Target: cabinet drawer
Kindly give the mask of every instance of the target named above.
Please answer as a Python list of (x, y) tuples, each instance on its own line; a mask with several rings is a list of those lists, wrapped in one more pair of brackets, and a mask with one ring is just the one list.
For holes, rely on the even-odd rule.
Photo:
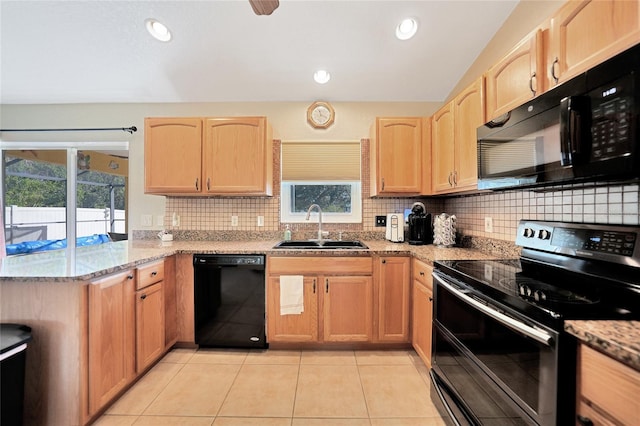
[(418, 281), (425, 285), (428, 289), (432, 290), (432, 278), (431, 276), (433, 268), (425, 263), (417, 259), (413, 259), (412, 271), (413, 275), (413, 279)]
[(344, 275), (371, 275), (373, 268), (372, 257), (327, 257), (317, 256), (311, 257), (305, 256), (303, 257), (270, 257), (268, 261), (269, 274), (314, 274), (333, 275), (337, 274)]
[(635, 424), (640, 416), (640, 407), (636, 399), (640, 393), (640, 372), (633, 369), (587, 346), (580, 345), (578, 355), (578, 387), (577, 391), (582, 401), (597, 407), (622, 424)]
[(164, 262), (162, 259), (161, 261), (155, 262), (140, 266), (137, 269), (137, 274), (136, 289), (141, 289), (164, 279)]

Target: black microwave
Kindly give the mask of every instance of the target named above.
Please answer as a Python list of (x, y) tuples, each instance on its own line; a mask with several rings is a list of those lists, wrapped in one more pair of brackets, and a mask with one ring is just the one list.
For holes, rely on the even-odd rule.
[(640, 143), (638, 136), (640, 109), (640, 44), (566, 82), (523, 105), (479, 127), (477, 131), (478, 171), (478, 189), (504, 189), (586, 181), (605, 181), (640, 178)]

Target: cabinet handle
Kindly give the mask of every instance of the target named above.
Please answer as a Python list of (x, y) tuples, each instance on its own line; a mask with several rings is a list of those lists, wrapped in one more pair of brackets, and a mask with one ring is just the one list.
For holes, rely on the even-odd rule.
[(448, 182), (450, 186), (453, 186), (452, 179), (452, 172), (450, 172), (448, 176)]
[(325, 281), (326, 285), (326, 293), (328, 293), (329, 289), (329, 280), (328, 277)]
[(382, 264), (386, 264), (386, 259), (382, 259), (381, 262)]
[(199, 191), (199, 178), (196, 178), (195, 183), (195, 187), (196, 191)]
[(457, 186), (457, 171), (454, 171), (453, 174), (453, 182), (454, 186)]
[(433, 301), (433, 297), (429, 296), (428, 299), (431, 303)]
[(420, 271), (419, 274), (420, 276), (424, 276), (425, 275), (424, 271)]
[(556, 64), (559, 64), (559, 60), (557, 56), (551, 66), (551, 75), (557, 85), (559, 78), (557, 77), (555, 72)]
[[(536, 91), (533, 86), (533, 82), (535, 78), (536, 80), (536, 72), (533, 72), (530, 78), (529, 85), (530, 91), (531, 91), (533, 96), (537, 95), (536, 94)], [(537, 87), (537, 84), (536, 85)]]
[(577, 415), (577, 420), (580, 425), (587, 426), (592, 426), (594, 425), (592, 421), (587, 417), (581, 416), (582, 415)]
[(313, 282), (313, 292), (315, 295), (316, 291), (316, 280), (314, 277)]
[(127, 279), (131, 280), (132, 279), (135, 277), (131, 274), (127, 276)]
[(151, 271), (151, 276), (153, 277), (157, 275), (157, 271), (153, 271), (152, 273)]
[(385, 183), (384, 176), (381, 180), (382, 185), (381, 186), (381, 190), (384, 191), (385, 185)]
[(147, 295), (146, 294), (142, 294), (140, 297), (141, 300), (143, 300), (147, 298)]
[(210, 191), (210, 179), (208, 176), (207, 181), (207, 191)]

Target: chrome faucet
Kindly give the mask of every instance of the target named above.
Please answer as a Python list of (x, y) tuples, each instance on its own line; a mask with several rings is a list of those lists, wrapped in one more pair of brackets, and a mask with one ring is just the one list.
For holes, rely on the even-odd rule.
[(317, 208), (319, 214), (318, 231), (318, 240), (321, 241), (323, 240), (322, 223), (322, 211), (319, 205), (317, 204), (312, 204), (307, 211), (306, 220), (309, 220), (310, 218), (311, 211), (315, 208)]

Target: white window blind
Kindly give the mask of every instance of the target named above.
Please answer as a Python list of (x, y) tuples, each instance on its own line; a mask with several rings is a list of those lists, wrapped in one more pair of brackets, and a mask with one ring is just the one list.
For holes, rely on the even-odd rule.
[(282, 174), (281, 181), (360, 181), (360, 141), (347, 141), (345, 142), (282, 142), (282, 161), (281, 166)]

